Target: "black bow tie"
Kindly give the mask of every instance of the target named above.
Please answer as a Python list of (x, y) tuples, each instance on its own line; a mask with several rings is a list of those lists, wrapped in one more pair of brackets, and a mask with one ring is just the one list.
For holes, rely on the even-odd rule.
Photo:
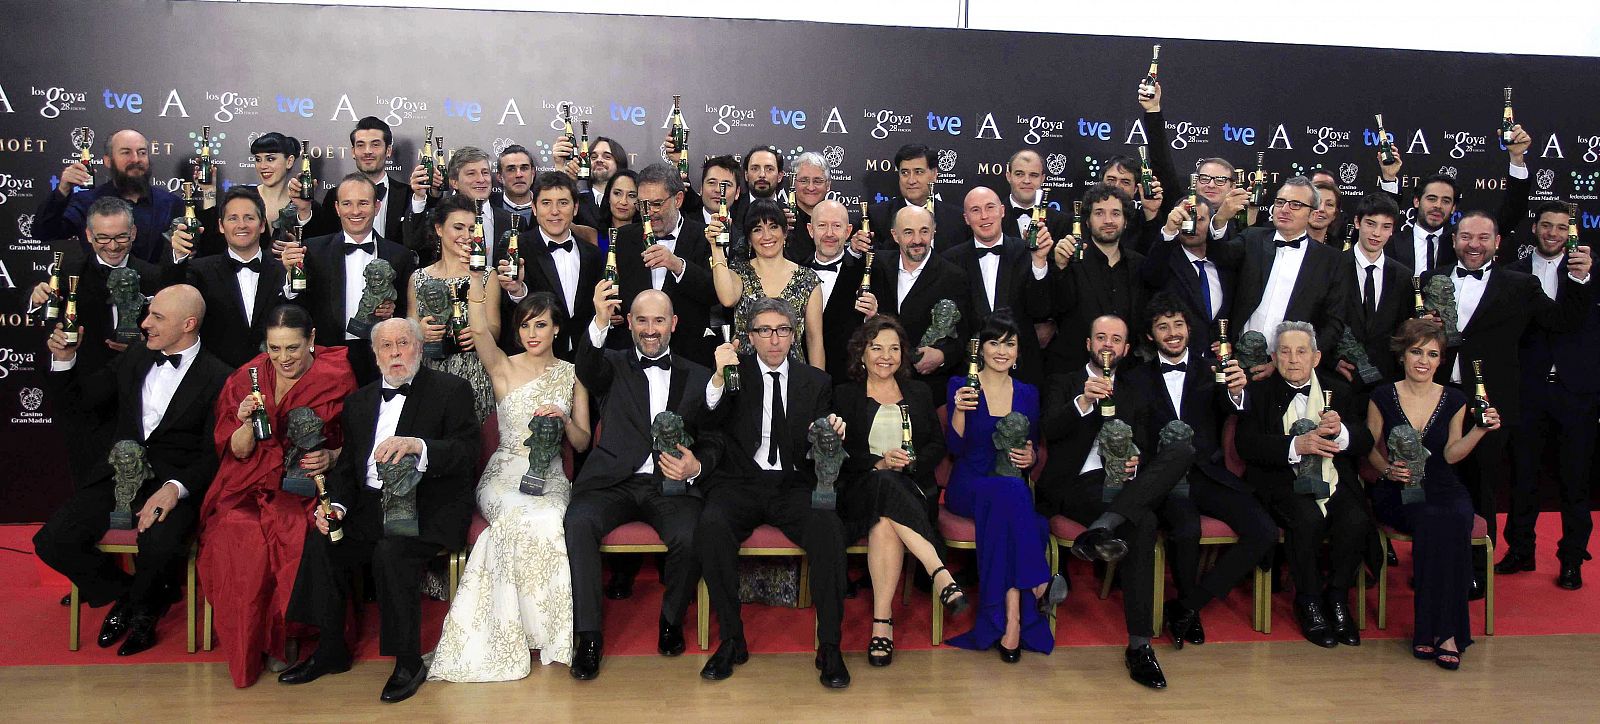
[(1486, 271), (1489, 270), (1487, 266), (1479, 269), (1470, 271), (1458, 265), (1455, 269), (1455, 277), (1462, 278), (1470, 276), (1475, 279), (1482, 280)]
[(1299, 249), (1304, 241), (1308, 240), (1308, 236), (1303, 236), (1291, 241), (1280, 240), (1275, 242), (1276, 247), (1281, 248), (1285, 247)]
[(230, 256), (228, 259), (232, 271), (236, 273), (243, 269), (248, 269), (251, 271), (259, 274), (261, 270), (261, 259), (258, 257), (247, 262), (240, 261)]
[(548, 251), (553, 254), (557, 251), (565, 251), (569, 252), (573, 250), (573, 243), (571, 239), (561, 242), (547, 242)]
[(388, 189), (388, 184), (375, 184), (376, 195), (375, 197), (377, 202), (382, 202), (386, 197)]
[(1310, 390), (1310, 383), (1309, 379), (1304, 385), (1298, 387), (1279, 377), (1280, 386), (1291, 398), (1296, 395), (1305, 395), (1309, 396)]
[(665, 370), (670, 370), (671, 366), (671, 358), (670, 354), (665, 354), (657, 358), (653, 359), (641, 357), (638, 364), (641, 370), (646, 370), (653, 367)]
[(391, 401), (395, 396), (408, 396), (411, 387), (410, 383), (405, 383), (396, 388), (386, 387), (381, 388), (382, 397), (385, 402)]
[(660, 234), (655, 237), (658, 243), (662, 242), (671, 241), (675, 240), (675, 235), (671, 234)]
[(182, 360), (182, 354), (170, 354), (156, 353), (156, 357), (154, 365), (158, 367), (163, 364), (170, 363), (173, 368), (178, 368)]
[(990, 255), (997, 256), (1001, 256), (1002, 252), (1001, 244), (997, 244), (989, 247), (977, 246), (977, 257), (980, 261), (984, 257)]
[(841, 258), (832, 262), (824, 263), (818, 262), (814, 259), (808, 262), (806, 266), (811, 269), (818, 271), (827, 271), (836, 273), (839, 272), (843, 259)]
[(1160, 371), (1163, 375), (1172, 372), (1181, 372), (1186, 373), (1188, 368), (1187, 365), (1187, 361), (1174, 364), (1163, 362), (1159, 363)]
[(344, 251), (347, 256), (357, 250), (362, 250), (369, 254), (375, 254), (375, 242), (369, 241), (364, 243), (354, 243), (346, 242)]

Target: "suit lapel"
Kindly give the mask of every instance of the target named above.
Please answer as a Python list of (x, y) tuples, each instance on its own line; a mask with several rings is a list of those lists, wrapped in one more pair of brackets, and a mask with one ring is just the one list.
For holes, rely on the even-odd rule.
[[(560, 279), (559, 273), (555, 265), (552, 254), (546, 246), (544, 253), (535, 254), (537, 266), (546, 279), (548, 286), (555, 294), (557, 302), (568, 318), (572, 317), (573, 310), (567, 308), (565, 296), (565, 291)], [(543, 235), (539, 235), (539, 243), (544, 244)], [(575, 245), (582, 242), (572, 241)]]
[(261, 257), (263, 262), (253, 305), (254, 313), (252, 319), (251, 330), (257, 332), (264, 331), (265, 319), (282, 287), (284, 279), (284, 270), (281, 264), (274, 261), (270, 254), (263, 253)]
[[(1286, 318), (1295, 319), (1306, 319), (1304, 311), (1297, 308), (1307, 297), (1309, 285), (1313, 283), (1312, 279), (1319, 280), (1315, 283), (1325, 283), (1332, 275), (1325, 273), (1319, 254), (1315, 253), (1316, 247), (1304, 248), (1305, 253), (1285, 308)], [(1308, 240), (1302, 244), (1316, 244), (1315, 240)]]
[[(1461, 331), (1463, 335), (1480, 326), (1479, 321), (1489, 315), (1496, 309), (1495, 300), (1502, 294), (1505, 283), (1504, 277), (1500, 270), (1493, 270), (1486, 281), (1484, 291), (1472, 317)], [(1459, 299), (1457, 302), (1459, 311)]]
[(670, 371), (668, 394), (665, 410), (677, 410), (685, 392), (688, 371), (679, 360), (678, 356), (674, 354), (672, 367)]
[(395, 435), (413, 435), (412, 426), (421, 410), (428, 403), (423, 399), (426, 395), (431, 371), (425, 367), (419, 369), (417, 374), (412, 381), (410, 392), (405, 395), (405, 402), (395, 428)]
[(346, 322), (349, 318), (349, 311), (345, 307), (347, 275), (346, 270), (346, 255), (344, 251), (344, 236), (342, 232), (334, 236), (325, 253), (331, 256), (328, 263), (334, 274), (332, 289), (334, 296), (329, 307), (337, 312), (334, 320), (337, 324), (338, 337), (343, 339)]
[[(228, 291), (223, 295), (234, 308), (234, 315), (236, 320), (244, 326), (247, 316), (245, 312), (247, 301), (243, 299), (242, 289), (239, 284), (237, 274), (232, 271), (231, 257), (225, 253), (222, 259), (223, 263), (212, 267), (213, 283)], [(258, 292), (264, 284), (258, 282)]]

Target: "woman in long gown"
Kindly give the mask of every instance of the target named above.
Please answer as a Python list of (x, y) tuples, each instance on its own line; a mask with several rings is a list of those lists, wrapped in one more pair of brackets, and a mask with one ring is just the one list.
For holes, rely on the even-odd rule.
[[(1488, 426), (1474, 425), (1464, 432), (1467, 398), (1462, 392), (1433, 382), (1445, 348), (1445, 337), (1440, 325), (1424, 318), (1406, 321), (1390, 343), (1400, 358), (1406, 378), (1373, 390), (1366, 422), (1376, 441), (1368, 461), (1384, 474), (1373, 491), (1375, 512), (1384, 523), (1413, 536), (1414, 613), (1413, 653), (1417, 658), (1435, 661), (1442, 669), (1459, 669), (1462, 654), (1471, 643), (1468, 597), (1473, 575), (1471, 537), (1475, 514), (1469, 491), (1457, 478), (1453, 466), (1467, 457), (1487, 432), (1500, 428), (1499, 412), (1491, 407), (1483, 414)], [(1390, 430), (1406, 424), (1418, 431), (1428, 454), (1421, 483), (1425, 500), (1402, 505), (1399, 487), (1411, 480), (1413, 473), (1403, 461), (1390, 462), (1387, 441)]]
[(822, 316), (823, 303), (820, 278), (814, 270), (795, 263), (784, 256), (787, 233), (787, 218), (782, 207), (774, 201), (760, 200), (751, 204), (746, 214), (742, 230), (750, 244), (751, 260), (728, 259), (716, 240), (722, 226), (720, 221), (713, 221), (704, 231), (711, 248), (712, 277), (718, 299), (723, 306), (734, 307), (734, 331), (743, 355), (751, 352), (746, 335), (752, 306), (762, 298), (784, 299), (797, 313), (796, 336), (801, 343), (791, 346), (791, 358), (821, 369), (825, 368)]
[[(215, 609), (215, 626), (235, 687), (251, 686), (259, 676), (266, 656), (288, 661), (284, 649), (289, 630), (284, 616), (299, 564), (313, 499), (282, 491), (289, 410), (308, 406), (324, 423), (325, 449), (303, 456), (297, 463), (313, 470), (327, 470), (343, 443), (339, 420), (345, 396), (357, 389), (344, 347), (314, 348), (315, 333), (309, 315), (298, 305), (282, 305), (268, 313), (265, 336), (267, 350), (231, 375), (217, 401), (214, 439), (221, 463), (203, 501), (200, 514), (198, 571), (206, 596)], [(255, 440), (250, 415), (264, 406), (274, 434), (268, 440)], [(259, 400), (251, 394), (250, 370), (257, 370), (262, 394)]]
[(972, 630), (949, 640), (950, 644), (979, 651), (998, 646), (1002, 661), (1017, 663), (1023, 649), (1049, 654), (1055, 644), (1046, 618), (1036, 605), (1021, 606), (1024, 589), (1036, 600), (1050, 598), (1050, 586), (1065, 586), (1064, 580), (1053, 581), (1047, 561), (1048, 523), (1035, 509), (1031, 489), (1024, 478), (994, 475), (996, 454), (992, 439), (998, 420), (1015, 410), (1029, 419), (1029, 443), (1008, 453), (1011, 462), (1025, 473), (1035, 460), (1032, 440), (1038, 439), (1040, 416), (1039, 393), (1032, 385), (1012, 379), (1010, 372), (1017, 359), (1019, 330), (1008, 314), (998, 313), (989, 316), (978, 335), (982, 365), (979, 375), (979, 390), (969, 387), (964, 377), (952, 378), (948, 386), (951, 422), (945, 434), (954, 460), (944, 501), (951, 512), (975, 520), (980, 588), (976, 620)]
[[(541, 663), (571, 664), (573, 635), (572, 592), (563, 521), (572, 490), (558, 453), (539, 474), (546, 482), (543, 495), (535, 496), (520, 492), (522, 477), (529, 469), (529, 423), (533, 417), (556, 417), (562, 420), (565, 440), (581, 452), (592, 442), (588, 393), (576, 379), (573, 365), (554, 357), (553, 343), (563, 322), (556, 297), (544, 291), (529, 295), (516, 307), (516, 332), (525, 352), (508, 357), (496, 345), (483, 344), (476, 349), (493, 384), (498, 401), (499, 444), (484, 470), (476, 495), (479, 510), (489, 524), (474, 545), (444, 627), (428, 677), (455, 682), (503, 681), (524, 678), (531, 670), (529, 650), (538, 650)], [(482, 335), (495, 315), (485, 313), (484, 296), (500, 293), (497, 285), (487, 289), (476, 275), (469, 284), (471, 325)]]
[(469, 276), (480, 283), (490, 272), (472, 272), (468, 267), (476, 212), (472, 202), (460, 195), (450, 195), (440, 202), (434, 211), (434, 227), (440, 242), (439, 260), (415, 272), (408, 290), (408, 308), (423, 330), (425, 342), (445, 342), (446, 358), (434, 360), (424, 356), (423, 363), (431, 369), (453, 374), (467, 381), (474, 391), (474, 409), (478, 422), (482, 423), (495, 408), (495, 392), (480, 357), (474, 354), (480, 341), (486, 346), (496, 345), (500, 333), (498, 289), (484, 297), (483, 305), (489, 322), (485, 328), (468, 327), (455, 336), (454, 343), (446, 339), (450, 319), (421, 316), (417, 306), (418, 291), (428, 279), (444, 281), (451, 300), (458, 299), (467, 289)]

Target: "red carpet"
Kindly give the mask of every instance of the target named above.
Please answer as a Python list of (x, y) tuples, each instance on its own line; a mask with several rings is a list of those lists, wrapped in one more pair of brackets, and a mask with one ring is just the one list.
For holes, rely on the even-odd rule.
[[(158, 647), (133, 658), (118, 658), (112, 649), (99, 649), (93, 641), (106, 609), (84, 609), (81, 650), (67, 650), (67, 609), (57, 603), (68, 587), (63, 579), (43, 567), (34, 556), (0, 549), (0, 629), (9, 633), (0, 639), (0, 665), (74, 665), (121, 663), (222, 662), (220, 652), (185, 653), (182, 607), (176, 607), (161, 620)], [(1557, 514), (1547, 513), (1539, 519), (1540, 553), (1537, 572), (1497, 577), (1497, 635), (1600, 634), (1600, 567), (1588, 566), (1591, 580), (1583, 590), (1568, 593), (1552, 585), (1558, 566), (1553, 553), (1561, 531)], [(1126, 642), (1119, 590), (1103, 601), (1096, 597), (1097, 584), (1088, 565), (1067, 557), (1073, 592), (1060, 611), (1059, 645), (1108, 645)], [(607, 655), (653, 655), (661, 590), (651, 565), (644, 566), (630, 600), (605, 602)], [(1203, 615), (1209, 642), (1229, 642), (1298, 639), (1289, 593), (1274, 596), (1273, 634), (1263, 635), (1250, 630), (1251, 591), (1245, 582), (1224, 601), (1211, 605)], [(743, 609), (749, 640), (754, 653), (799, 652), (812, 650), (813, 610), (748, 605)], [(1376, 630), (1376, 588), (1368, 590), (1369, 614), (1366, 638), (1396, 638), (1410, 635), (1412, 595), (1408, 587), (1410, 544), (1396, 543), (1401, 567), (1390, 571), (1388, 630)], [(899, 649), (929, 649), (929, 596), (915, 591), (910, 605), (895, 604), (896, 644)], [(844, 640), (847, 650), (864, 651), (870, 632), (870, 590), (863, 590), (857, 598), (846, 601)], [(0, 526), (0, 547), (30, 551), (34, 526)], [(363, 610), (363, 637), (358, 656), (377, 657), (377, 610), (369, 605)], [(447, 605), (429, 600), (425, 604), (424, 647), (434, 646)], [(946, 621), (946, 637), (968, 629), (971, 613)], [(1484, 604), (1473, 602), (1474, 634), (1481, 637)], [(694, 654), (694, 610), (691, 606), (686, 633)], [(853, 556), (852, 578), (863, 575), (864, 561)], [(971, 564), (971, 552), (956, 552), (956, 564)]]

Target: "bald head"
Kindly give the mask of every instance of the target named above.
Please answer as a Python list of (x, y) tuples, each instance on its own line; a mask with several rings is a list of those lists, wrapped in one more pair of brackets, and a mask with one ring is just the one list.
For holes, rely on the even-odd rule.
[(140, 326), (146, 335), (146, 345), (149, 349), (166, 354), (175, 354), (193, 346), (198, 338), (206, 307), (203, 297), (196, 288), (187, 284), (179, 284), (162, 289), (150, 303), (148, 313)]
[(925, 262), (933, 244), (935, 227), (932, 214), (923, 206), (908, 206), (900, 209), (895, 215), (891, 232), (900, 251), (902, 264), (908, 269)]
[(848, 223), (848, 213), (844, 205), (834, 199), (825, 199), (817, 204), (812, 211), (813, 222), (823, 219)]
[(636, 295), (630, 308), (630, 314), (642, 312), (649, 313), (658, 313), (670, 316), (674, 313), (671, 298), (662, 291), (655, 289), (648, 289)]
[(926, 225), (932, 228), (934, 221), (933, 217), (924, 206), (905, 206), (898, 210), (894, 218), (893, 228), (899, 229), (908, 225)]
[(628, 316), (628, 324), (633, 338), (636, 351), (643, 357), (654, 358), (668, 351), (672, 333), (675, 328), (676, 320), (671, 299), (660, 290), (650, 289), (638, 294), (633, 300)]
[(114, 156), (119, 149), (139, 149), (148, 147), (148, 141), (142, 133), (132, 129), (122, 129), (114, 133), (107, 139), (105, 153)]

